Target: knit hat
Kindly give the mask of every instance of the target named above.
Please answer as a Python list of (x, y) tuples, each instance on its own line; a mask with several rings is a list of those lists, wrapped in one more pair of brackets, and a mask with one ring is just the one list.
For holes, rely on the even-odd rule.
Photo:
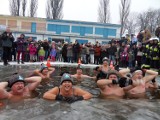
[(61, 80), (60, 84), (61, 84), (65, 81), (69, 81), (72, 82), (73, 85), (73, 79), (72, 79), (70, 74), (66, 73), (64, 73), (61, 78)]
[(40, 73), (41, 72), (46, 68), (48, 68), (43, 62), (41, 65)]
[(107, 57), (104, 57), (102, 60), (102, 62), (107, 61), (108, 62), (109, 61)]
[(10, 87), (10, 88), (17, 82), (21, 82), (25, 83), (24, 79), (21, 75), (17, 74), (13, 74), (13, 77), (12, 75), (11, 79), (8, 80), (8, 87)]
[(145, 72), (143, 71), (144, 70), (139, 67), (135, 67), (134, 69), (131, 69), (132, 76), (134, 76), (136, 73), (141, 72), (142, 72), (143, 77), (145, 74)]
[(136, 70), (132, 73), (132, 77), (133, 76), (137, 73), (141, 72), (143, 75), (143, 71), (141, 70)]

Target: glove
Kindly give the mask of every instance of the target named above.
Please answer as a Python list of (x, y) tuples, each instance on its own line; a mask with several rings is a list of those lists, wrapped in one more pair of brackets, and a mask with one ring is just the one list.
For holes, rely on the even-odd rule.
[(127, 78), (125, 77), (123, 77), (119, 79), (119, 86), (121, 87), (125, 87), (126, 85)]
[(118, 80), (112, 80), (112, 84), (119, 84)]
[(72, 103), (76, 101), (83, 100), (84, 99), (83, 96), (76, 96), (72, 97), (66, 97), (65, 100), (66, 101), (69, 103)]
[(156, 82), (155, 79), (156, 78), (152, 79), (152, 83), (155, 83)]
[(63, 96), (58, 94), (55, 99), (56, 100), (63, 101)]
[(133, 83), (134, 82), (130, 79), (125, 78), (127, 77), (123, 77), (119, 79), (119, 86), (121, 87), (125, 87), (129, 85), (132, 85)]

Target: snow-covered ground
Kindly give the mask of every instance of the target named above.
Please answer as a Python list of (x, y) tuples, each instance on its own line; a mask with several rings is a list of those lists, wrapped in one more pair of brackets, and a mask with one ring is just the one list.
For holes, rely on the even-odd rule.
[[(78, 64), (77, 63), (73, 63), (61, 62), (50, 62), (51, 66), (77, 66)], [(41, 65), (42, 63), (46, 64), (48, 62), (46, 61), (42, 62), (25, 62), (25, 64), (20, 64), (22, 63), (18, 64), (17, 62), (9, 62), (10, 65)], [(86, 68), (90, 67), (93, 68), (99, 65), (91, 64), (81, 64), (82, 67), (88, 67)], [(3, 62), (0, 62), (0, 66), (3, 65)]]

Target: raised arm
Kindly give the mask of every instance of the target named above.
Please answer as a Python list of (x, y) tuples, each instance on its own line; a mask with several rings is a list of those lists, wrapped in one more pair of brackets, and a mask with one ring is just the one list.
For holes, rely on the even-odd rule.
[(102, 79), (100, 80), (99, 81), (98, 79), (97, 84), (100, 89), (105, 89), (106, 85), (111, 84), (113, 82), (111, 80)]
[(0, 99), (5, 99), (9, 97), (9, 94), (6, 90), (7, 85), (8, 87), (8, 82), (0, 82)]
[(146, 82), (150, 81), (157, 77), (158, 76), (158, 72), (151, 70), (146, 70), (147, 75), (143, 78), (145, 81)]
[(123, 76), (121, 77), (126, 77), (124, 76), (128, 73), (130, 73), (130, 69), (122, 69), (118, 72)]
[(43, 80), (45, 77), (39, 70), (34, 70), (33, 74), (36, 75), (40, 76)]
[(42, 79), (42, 78), (38, 76), (34, 76), (34, 77), (25, 78), (25, 80), (28, 84), (27, 87), (28, 87), (30, 91), (35, 90), (40, 83)]
[(55, 72), (55, 68), (50, 68), (52, 67), (48, 68), (49, 70), (49, 76), (53, 73)]

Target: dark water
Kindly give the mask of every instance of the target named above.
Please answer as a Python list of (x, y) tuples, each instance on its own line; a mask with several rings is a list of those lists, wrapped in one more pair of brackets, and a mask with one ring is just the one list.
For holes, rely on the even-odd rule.
[[(131, 100), (126, 99), (114, 100), (104, 100), (97, 97), (99, 94), (99, 90), (100, 89), (96, 88), (96, 85), (93, 80), (85, 80), (80, 84), (78, 86), (92, 93), (94, 97), (92, 99), (85, 101), (79, 101), (71, 104), (55, 101), (48, 101), (41, 98), (43, 92), (59, 84), (58, 80), (60, 80), (60, 77), (58, 76), (61, 72), (68, 71), (73, 74), (74, 72), (75, 74), (75, 67), (56, 67), (56, 72), (53, 76), (54, 82), (52, 80), (50, 83), (46, 88), (42, 90), (37, 90), (42, 92), (40, 93), (38, 97), (30, 99), (27, 99), (18, 103), (11, 103), (7, 101), (4, 101), (4, 105), (0, 107), (0, 120), (160, 120), (160, 99), (155, 99), (151, 100), (147, 99)], [(9, 67), (0, 66), (0, 81), (4, 81), (8, 79), (10, 75), (14, 72), (19, 72), (24, 75), (23, 76), (27, 77), (34, 69), (39, 68), (39, 66), (33, 65), (28, 65), (24, 66), (7, 66)], [(92, 68), (86, 68), (85, 67), (84, 72), (85, 73), (92, 76), (94, 73), (92, 72)]]

